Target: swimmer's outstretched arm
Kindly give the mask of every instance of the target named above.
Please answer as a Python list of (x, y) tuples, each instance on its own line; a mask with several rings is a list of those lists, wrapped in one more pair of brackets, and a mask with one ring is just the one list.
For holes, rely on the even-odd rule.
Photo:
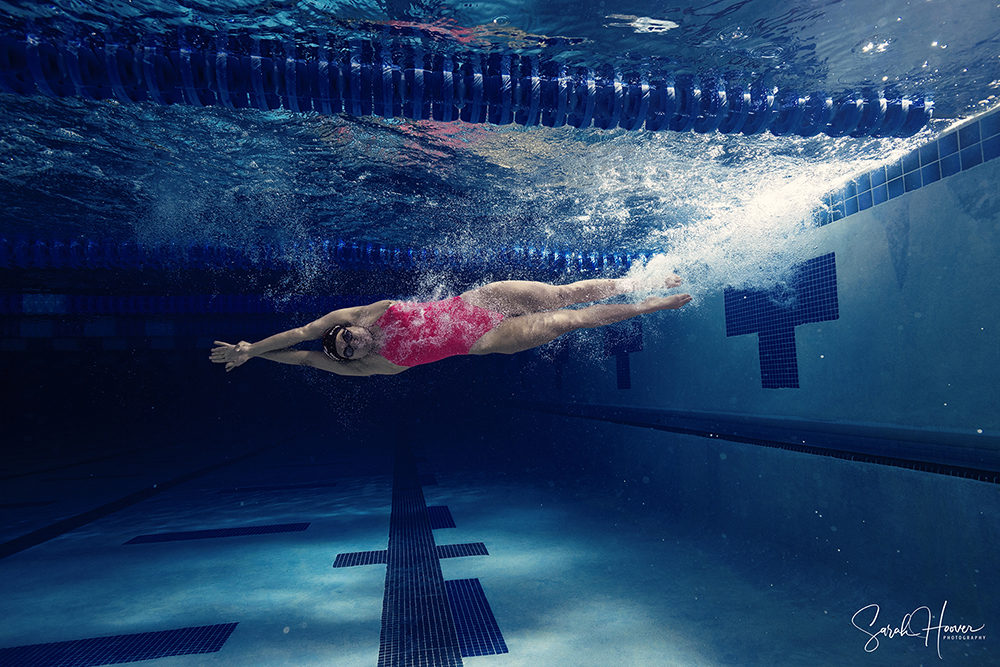
[[(374, 313), (380, 313), (387, 308), (391, 301), (381, 301), (373, 304), (342, 309), (330, 313), (306, 325), (277, 334), (255, 343), (243, 341), (235, 345), (215, 340), (216, 347), (211, 351), (210, 360), (214, 363), (225, 364), (227, 373), (252, 358), (288, 348), (307, 340), (320, 340), (328, 329), (337, 324), (347, 324), (371, 319)], [(322, 353), (315, 353), (322, 357)]]
[(311, 367), (341, 375), (350, 376), (368, 376), (378, 374), (388, 374), (382, 371), (376, 370), (369, 364), (365, 363), (361, 360), (348, 364), (343, 364), (333, 361), (322, 352), (291, 349), (283, 349), (264, 353), (260, 357), (278, 363)]

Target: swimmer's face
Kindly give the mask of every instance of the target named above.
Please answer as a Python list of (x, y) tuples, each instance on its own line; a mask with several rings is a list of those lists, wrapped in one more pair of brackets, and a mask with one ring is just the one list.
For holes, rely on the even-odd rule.
[[(358, 326), (349, 326), (338, 333), (336, 340), (337, 351), (340, 356), (355, 360), (362, 358), (368, 355), (372, 352), (374, 345), (374, 341), (372, 335), (366, 328)], [(351, 348), (352, 354), (347, 355), (347, 348)]]

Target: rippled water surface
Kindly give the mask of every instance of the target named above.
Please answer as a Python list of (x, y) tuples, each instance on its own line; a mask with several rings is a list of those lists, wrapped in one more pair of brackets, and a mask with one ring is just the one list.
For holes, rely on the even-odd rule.
[[(758, 137), (486, 126), (207, 108), (166, 107), (1, 95), (0, 100), (0, 201), (5, 211), (5, 234), (120, 237), (145, 241), (202, 240), (240, 245), (264, 241), (343, 237), (420, 247), (544, 244), (586, 250), (676, 250), (683, 239), (716, 242), (741, 226), (787, 235), (806, 217), (829, 187), (911, 148), (934, 130), (908, 140)], [(988, 2), (711, 2), (688, 8), (641, 1), (624, 7), (602, 2), (489, 3), (183, 2), (61, 0), (46, 4), (1, 2), (8, 24), (30, 21), (44, 32), (127, 29), (155, 32), (191, 25), (214, 30), (250, 29), (262, 34), (317, 31), (369, 38), (389, 28), (412, 30), (433, 48), (537, 53), (573, 64), (611, 63), (628, 71), (651, 68), (764, 77), (782, 87), (838, 92), (876, 84), (892, 92), (934, 96), (938, 116), (965, 116), (991, 103), (998, 81), (1000, 10)]]

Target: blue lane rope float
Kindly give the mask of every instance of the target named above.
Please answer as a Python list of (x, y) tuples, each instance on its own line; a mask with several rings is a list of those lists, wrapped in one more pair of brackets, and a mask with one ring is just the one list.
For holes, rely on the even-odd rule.
[(244, 250), (207, 243), (175, 243), (153, 244), (108, 240), (71, 241), (0, 237), (0, 269), (16, 270), (23, 269), (187, 270), (286, 271), (300, 258), (344, 269), (373, 270), (524, 270), (551, 276), (578, 273), (625, 273), (634, 261), (647, 262), (650, 256), (642, 253), (596, 253), (528, 246), (501, 247), (494, 251), (469, 254), (453, 250), (398, 248), (374, 242), (338, 241), (327, 240), (288, 245), (262, 246)]
[(912, 136), (927, 124), (933, 113), (932, 100), (887, 97), (884, 91), (872, 89), (829, 94), (818, 90), (805, 95), (768, 86), (746, 74), (676, 75), (658, 71), (627, 75), (612, 66), (573, 67), (532, 54), (427, 51), (418, 36), (388, 33), (383, 42), (354, 39), (344, 42), (325, 35), (299, 34), (274, 37), (183, 27), (166, 34), (87, 33), (40, 37), (32, 26), (0, 34), (0, 93), (56, 97), (77, 96), (93, 100), (114, 99), (124, 103), (144, 102), (308, 112), (479, 123), (614, 128), (754, 135), (768, 130), (775, 135)]

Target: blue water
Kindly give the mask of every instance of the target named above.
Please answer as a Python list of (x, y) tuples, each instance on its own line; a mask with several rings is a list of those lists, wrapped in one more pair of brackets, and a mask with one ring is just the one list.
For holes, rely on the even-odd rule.
[[(219, 652), (162, 659), (185, 665), (375, 664), (379, 655), (385, 569), (329, 567), (338, 554), (386, 549), (398, 444), (416, 452), (427, 506), (449, 506), (457, 527), (434, 531), (436, 544), (485, 543), (489, 557), (441, 559), (445, 579), (479, 578), (510, 652), (466, 660), (485, 665), (838, 665), (995, 664), (997, 499), (998, 417), (997, 280), (996, 116), (972, 129), (967, 120), (994, 108), (1000, 72), (1000, 9), (983, 2), (717, 2), (694, 7), (594, 2), (69, 2), (2, 2), (0, 30), (29, 21), (45, 37), (107, 30), (168, 32), (182, 27), (376, 40), (388, 30), (418, 32), (429, 49), (543, 56), (569, 65), (745, 76), (785, 89), (838, 93), (870, 87), (934, 102), (934, 120), (912, 138), (812, 138), (505, 126), (0, 95), (0, 237), (9, 241), (225, 247), (251, 260), (239, 269), (187, 260), (154, 268), (51, 267), (35, 261), (0, 269), (0, 372), (3, 382), (0, 488), (0, 648), (239, 622)], [(359, 304), (383, 298), (436, 298), (493, 280), (539, 274), (491, 259), (505, 246), (638, 256), (631, 274), (652, 280), (678, 270), (696, 301), (682, 311), (642, 318), (639, 330), (577, 332), (530, 354), (452, 359), (391, 377), (345, 378), (257, 361), (226, 375), (206, 360), (212, 340), (256, 340), (315, 318), (318, 303)], [(839, 317), (791, 327), (799, 388), (763, 388), (758, 334), (727, 335), (725, 288), (767, 292), (769, 303), (794, 307), (786, 282), (802, 262), (834, 253)], [(949, 620), (987, 628), (973, 638), (925, 644), (919, 637), (888, 638), (872, 653), (851, 616), (873, 602), (882, 606), (878, 629), (925, 605), (937, 616), (947, 599)], [(487, 259), (465, 265), (332, 263), (308, 244), (339, 239)], [(834, 221), (843, 193), (884, 165), (901, 196)], [(305, 523), (301, 532), (124, 547), (139, 535)], [(900, 160), (941, 137), (955, 141), (955, 154), (906, 172), (935, 174), (912, 188)], [(578, 270), (543, 274), (558, 283), (589, 276)]]
[[(798, 194), (801, 212), (815, 206), (823, 190), (817, 182), (844, 179), (906, 149), (899, 141), (707, 136), (512, 128), (412, 123), (145, 105), (137, 107), (32, 98), (6, 101), (0, 119), (4, 140), (3, 202), (14, 231), (37, 230), (40, 218), (49, 234), (122, 235), (150, 241), (167, 237), (247, 244), (261, 238), (348, 237), (421, 247), (562, 243), (586, 251), (664, 249), (663, 230), (750, 207), (761, 190), (772, 190), (793, 177), (818, 185)], [(937, 119), (961, 118), (989, 104), (995, 85), (990, 10), (979, 3), (860, 8), (851, 3), (792, 5), (759, 2), (635, 14), (678, 23), (679, 27), (661, 34), (644, 33), (595, 4), (581, 13), (554, 5), (420, 5), (398, 17), (393, 6), (214, 3), (184, 7), (152, 3), (121, 3), (121, 10), (78, 3), (6, 8), (11, 16), (33, 20), (51, 34), (114, 26), (156, 33), (191, 24), (208, 29), (275, 31), (324, 29), (348, 37), (376, 37), (380, 26), (409, 22), (447, 48), (537, 54), (573, 65), (615, 64), (627, 72), (655, 68), (681, 73), (734, 73), (787, 89), (839, 93), (873, 86), (889, 94), (933, 98)]]

